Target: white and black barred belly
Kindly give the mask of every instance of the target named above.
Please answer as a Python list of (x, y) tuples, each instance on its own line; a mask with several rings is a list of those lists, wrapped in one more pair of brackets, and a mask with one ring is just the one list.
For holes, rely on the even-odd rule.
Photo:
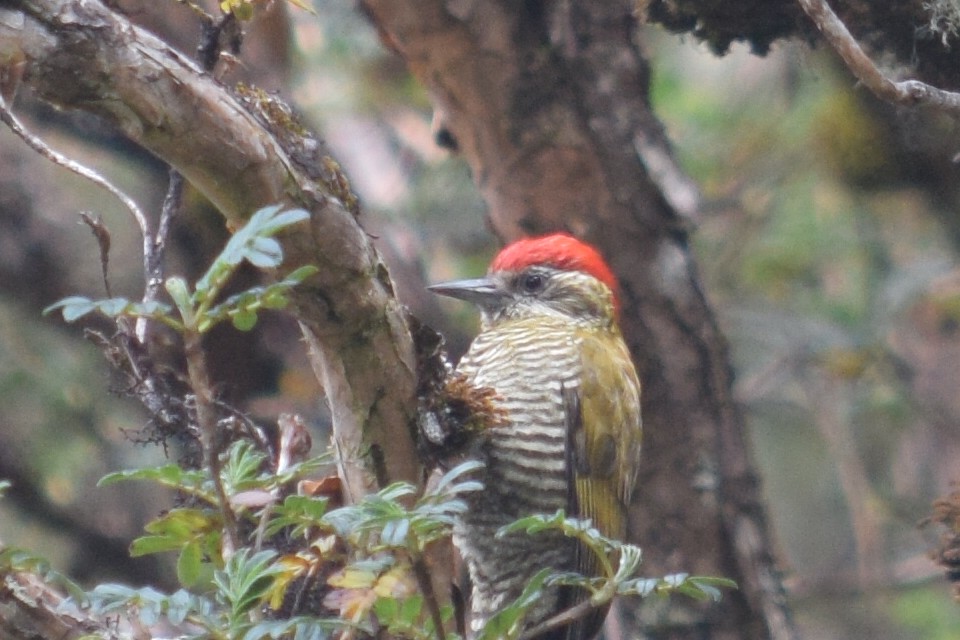
[[(498, 538), (494, 535), (503, 526), (533, 513), (553, 514), (559, 509), (569, 509), (570, 490), (567, 466), (567, 420), (562, 390), (578, 388), (582, 367), (578, 331), (583, 329), (562, 320), (551, 322), (539, 317), (535, 323), (519, 320), (503, 323), (479, 335), (458, 368), (476, 385), (496, 390), (498, 405), (507, 412), (507, 424), (488, 429), (477, 445), (477, 455), (486, 464), (483, 475), (484, 490), (470, 496), (470, 509), (455, 526), (455, 541), (468, 565), (472, 582), (471, 607), (471, 631), (478, 632), (493, 614), (518, 597), (531, 577), (545, 567), (568, 571), (574, 567), (574, 543), (554, 532), (532, 536), (524, 533)], [(528, 617), (528, 622), (537, 622), (556, 612), (558, 595), (554, 591), (540, 601)]]

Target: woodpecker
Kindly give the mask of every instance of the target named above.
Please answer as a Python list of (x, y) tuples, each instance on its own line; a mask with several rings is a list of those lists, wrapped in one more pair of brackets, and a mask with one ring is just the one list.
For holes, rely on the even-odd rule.
[[(474, 437), (469, 454), (485, 463), (481, 473), (484, 489), (468, 497), (468, 509), (454, 524), (454, 542), (466, 563), (471, 583), (468, 638), (475, 636), (495, 613), (515, 600), (535, 574), (544, 568), (597, 575), (592, 556), (560, 532), (532, 535), (522, 533), (496, 538), (499, 528), (531, 513), (552, 515), (561, 508), (569, 515), (592, 520), (596, 528), (609, 537), (625, 539), (627, 531), (627, 511), (636, 476), (641, 436), (640, 383), (618, 324), (619, 304), (617, 279), (596, 249), (564, 232), (513, 242), (496, 255), (485, 278), (442, 283), (429, 288), (436, 293), (475, 303), (481, 310), (481, 331), (456, 369), (474, 386), (493, 390), (493, 401), (504, 417)], [(589, 596), (585, 593), (553, 587), (529, 612), (524, 626), (529, 629)], [(587, 618), (539, 636), (544, 640), (593, 638), (607, 612), (595, 611)]]

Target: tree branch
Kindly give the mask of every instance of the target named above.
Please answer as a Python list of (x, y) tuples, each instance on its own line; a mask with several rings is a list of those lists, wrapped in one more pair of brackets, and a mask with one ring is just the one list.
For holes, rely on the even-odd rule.
[[(401, 306), (394, 298), (387, 270), (357, 220), (335, 163), (322, 154), (322, 144), (299, 131), (287, 121), (268, 128), (233, 95), (184, 56), (94, 0), (7, 1), (0, 10), (0, 68), (26, 62), (23, 80), (40, 98), (58, 107), (96, 114), (178, 170), (222, 212), (231, 228), (240, 227), (252, 212), (270, 203), (301, 207), (311, 211), (311, 221), (282, 237), (286, 258), (284, 272), (302, 264), (317, 264), (322, 270), (295, 292), (296, 311), (311, 348), (312, 361), (332, 407), (334, 435), (347, 461), (343, 479), (353, 500), (376, 486), (378, 480), (421, 480), (413, 440), (416, 410), (413, 347)], [(256, 97), (246, 101), (256, 107)]]
[(830, 45), (844, 61), (849, 69), (860, 82), (880, 99), (896, 104), (908, 106), (924, 106), (960, 115), (960, 93), (946, 91), (917, 80), (894, 81), (886, 77), (877, 67), (850, 33), (846, 26), (832, 10), (825, 0), (798, 0), (799, 4), (816, 25)]
[(78, 640), (92, 635), (105, 640), (113, 640), (120, 637), (115, 625), (92, 617), (66, 601), (65, 596), (33, 573), (15, 571), (7, 572), (0, 571), (0, 601), (5, 609), (13, 609), (0, 615), (0, 636), (13, 640), (37, 638), (55, 638), (63, 640)]

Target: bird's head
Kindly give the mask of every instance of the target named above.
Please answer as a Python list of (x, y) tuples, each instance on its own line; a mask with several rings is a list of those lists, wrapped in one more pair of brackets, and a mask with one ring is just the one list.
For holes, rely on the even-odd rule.
[(585, 324), (608, 324), (616, 321), (619, 306), (617, 281), (612, 271), (595, 248), (565, 233), (553, 234), (519, 240), (504, 247), (494, 259), (485, 277), (437, 284), (428, 288), (436, 293), (472, 302), (479, 306), (486, 326), (503, 320), (550, 315)]

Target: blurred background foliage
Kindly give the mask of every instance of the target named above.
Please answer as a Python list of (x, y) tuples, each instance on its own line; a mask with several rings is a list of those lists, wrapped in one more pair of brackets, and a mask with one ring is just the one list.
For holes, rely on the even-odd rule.
[[(860, 90), (829, 52), (781, 42), (763, 59), (737, 46), (721, 59), (696, 43), (647, 26), (640, 32), (653, 65), (652, 99), (684, 167), (701, 190), (700, 216), (693, 237), (704, 285), (732, 345), (738, 397), (745, 407), (796, 615), (805, 638), (960, 638), (960, 611), (939, 568), (927, 557), (941, 532), (936, 525), (919, 527), (935, 500), (960, 480), (960, 188), (956, 124), (941, 117), (884, 106)], [(34, 549), (83, 581), (122, 580), (140, 585), (170, 579), (170, 568), (126, 557), (126, 544), (148, 518), (171, 503), (154, 491), (94, 487), (101, 474), (162, 459), (165, 451), (129, 441), (146, 420), (140, 410), (115, 396), (105, 361), (78, 331), (38, 312), (65, 294), (102, 294), (95, 240), (76, 220), (79, 210), (102, 215), (113, 236), (111, 281), (118, 294), (140, 297), (139, 240), (127, 215), (103, 193), (32, 155), (8, 131), (0, 131), (0, 475), (15, 482), (0, 506), (0, 541)], [(275, 4), (253, 23), (240, 65), (228, 75), (289, 96), (308, 122), (319, 129), (362, 200), (366, 225), (389, 261), (400, 297), (429, 323), (446, 332), (452, 353), (462, 352), (476, 325), (473, 310), (454, 303), (442, 305), (423, 291), (424, 282), (480, 273), (497, 245), (485, 228), (482, 203), (463, 162), (434, 144), (428, 98), (347, 0), (316, 0), (317, 17)], [(255, 341), (226, 327), (208, 340), (222, 395), (264, 421), (284, 410), (306, 415), (323, 444), (324, 408), (293, 324), (277, 316), (257, 329)], [(159, 210), (166, 170), (116, 135), (81, 117), (55, 113), (22, 95), (17, 110), (50, 144), (101, 170), (150, 210)], [(197, 274), (226, 237), (216, 216), (188, 194), (189, 212), (179, 217), (170, 254), (170, 273)], [(197, 34), (190, 11), (178, 4), (147, 8), (132, 2), (121, 3), (132, 16), (191, 50)]]

